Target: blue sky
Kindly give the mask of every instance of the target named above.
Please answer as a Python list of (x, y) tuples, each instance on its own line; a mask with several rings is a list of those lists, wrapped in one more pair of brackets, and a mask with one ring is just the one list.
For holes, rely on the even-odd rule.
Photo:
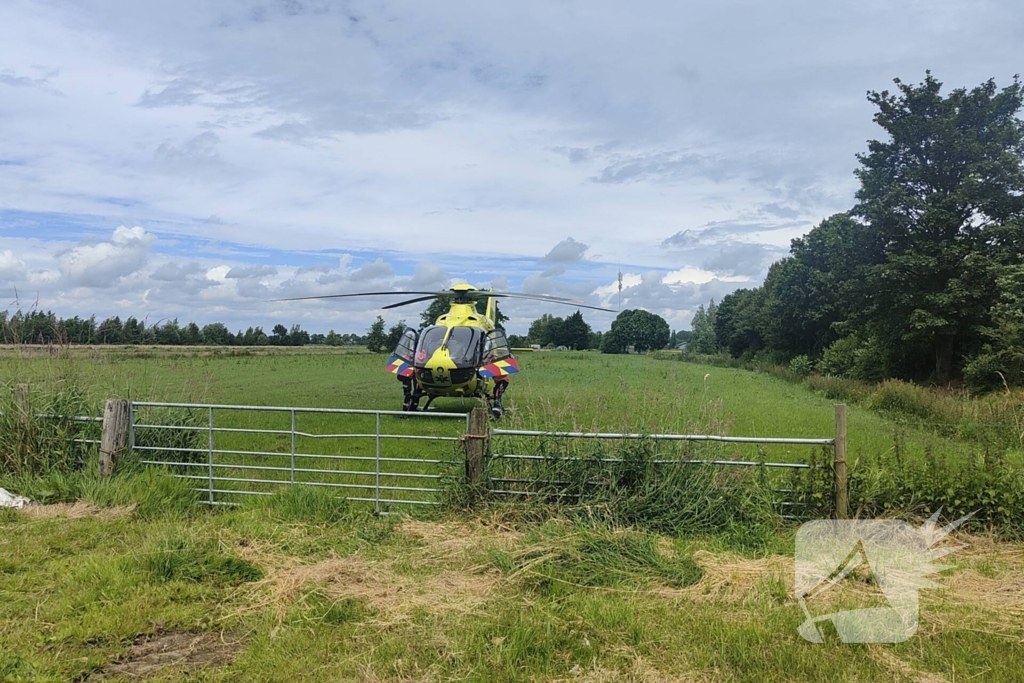
[[(0, 6), (0, 293), (59, 312), (225, 321), (232, 327), (300, 322), (313, 331), (366, 329), (381, 301), (271, 303), (281, 296), (446, 286), (459, 281), (614, 304), (616, 272), (626, 273), (622, 307), (646, 307), (684, 329), (697, 306), (740, 287), (759, 285), (770, 263), (785, 254), (790, 240), (853, 203), (855, 156), (878, 134), (865, 92), (889, 88), (894, 77), (917, 82), (928, 68), (949, 87), (973, 86), (991, 77), (1004, 86), (1024, 63), (1024, 13), (1011, 1), (696, 3), (523, 2), (505, 6), (482, 3), (250, 1), (139, 3), (1, 1)], [(533, 317), (560, 309), (524, 301), (509, 305), (512, 331), (523, 331)], [(613, 315), (587, 313), (595, 328), (606, 329)]]

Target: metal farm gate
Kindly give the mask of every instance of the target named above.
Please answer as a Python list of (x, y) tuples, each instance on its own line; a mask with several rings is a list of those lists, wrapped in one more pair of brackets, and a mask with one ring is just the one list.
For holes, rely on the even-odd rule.
[(440, 505), (441, 481), (454, 474), (461, 476), (464, 458), (458, 444), (470, 421), (466, 413), (416, 413), (371, 410), (150, 402), (132, 402), (128, 409), (128, 446), (141, 456), (142, 464), (169, 468), (175, 477), (193, 481), (208, 505), (235, 505), (243, 496), (269, 496), (286, 484), (336, 488), (348, 500), (372, 503), (379, 514), (394, 505)]

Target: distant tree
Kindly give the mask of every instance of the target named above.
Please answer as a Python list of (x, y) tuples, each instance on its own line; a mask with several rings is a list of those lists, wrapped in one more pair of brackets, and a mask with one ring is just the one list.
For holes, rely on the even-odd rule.
[(142, 344), (143, 332), (145, 328), (144, 323), (141, 323), (133, 316), (126, 319), (123, 326), (121, 334), (121, 343), (126, 344)]
[(163, 345), (177, 345), (181, 343), (181, 331), (177, 319), (173, 319), (162, 324), (155, 326), (153, 331), (156, 339), (156, 343)]
[(203, 342), (201, 331), (197, 324), (194, 321), (189, 323), (183, 328), (181, 336), (183, 344), (190, 345), (201, 345)]
[(707, 309), (700, 305), (691, 323), (692, 334), (687, 344), (687, 349), (702, 354), (715, 354), (718, 350), (718, 343), (716, 338), (715, 325), (717, 307), (712, 299)]
[(85, 320), (76, 316), (70, 319), (63, 320), (61, 325), (62, 329), (62, 335), (68, 343), (75, 344), (91, 344), (95, 342), (96, 332), (96, 324), (95, 315)]
[(325, 337), (324, 344), (328, 346), (339, 346), (343, 344), (341, 336), (336, 333), (332, 328)]
[(201, 331), (202, 337), (206, 345), (227, 345), (234, 337), (223, 323), (212, 323), (204, 326)]
[(297, 324), (292, 326), (292, 327), (288, 334), (288, 345), (293, 346), (303, 346), (310, 343), (310, 334), (302, 329), (300, 325)]
[(550, 314), (546, 313), (539, 318), (533, 321), (530, 326), (529, 331), (527, 336), (533, 344), (538, 344), (543, 347), (550, 345), (558, 346), (562, 345), (563, 337), (563, 329), (565, 322), (563, 318), (554, 316)]
[(528, 337), (520, 335), (510, 334), (507, 336), (507, 340), (510, 346), (514, 348), (523, 348), (528, 347), (530, 343)]
[(102, 344), (121, 344), (123, 324), (119, 317), (115, 316), (107, 319), (102, 322), (97, 329), (97, 341)]
[(575, 313), (567, 317), (561, 327), (560, 334), (555, 344), (578, 350), (583, 350), (589, 348), (591, 330), (590, 326), (586, 323), (580, 311), (578, 309)]
[[(765, 347), (761, 332), (762, 326), (762, 309), (764, 298), (764, 288), (740, 289), (723, 298), (715, 313), (715, 339), (720, 346), (726, 349), (734, 356), (738, 357), (744, 354), (753, 354)], [(693, 342), (692, 337), (688, 345)]]
[(369, 351), (375, 353), (383, 353), (392, 350), (387, 347), (388, 338), (385, 332), (385, 321), (379, 315), (369, 329), (366, 339), (366, 346)]
[(288, 329), (282, 324), (277, 324), (272, 329), (272, 333), (269, 339), (271, 345), (281, 346), (289, 344), (289, 334)]
[(603, 336), (601, 351), (607, 353), (622, 353), (626, 351), (628, 346), (633, 346), (637, 352), (664, 348), (669, 339), (670, 329), (667, 322), (660, 316), (641, 309), (621, 311), (613, 322), (610, 331)]

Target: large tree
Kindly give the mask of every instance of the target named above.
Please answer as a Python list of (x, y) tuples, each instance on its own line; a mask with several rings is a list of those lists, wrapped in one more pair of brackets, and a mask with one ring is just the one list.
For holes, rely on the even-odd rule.
[(718, 349), (718, 343), (716, 339), (715, 323), (717, 311), (717, 307), (712, 299), (707, 309), (700, 305), (691, 322), (692, 333), (687, 343), (687, 349), (700, 354), (715, 354)]
[(585, 321), (580, 311), (578, 310), (573, 314), (568, 316), (565, 320), (561, 330), (561, 338), (555, 343), (577, 350), (583, 350), (588, 348), (590, 344), (591, 327)]
[(628, 346), (633, 346), (635, 351), (639, 352), (663, 348), (668, 344), (670, 333), (669, 325), (664, 319), (657, 315), (644, 310), (637, 309), (621, 311), (613, 322), (610, 331), (603, 336), (601, 351), (607, 353), (622, 353), (626, 351)]
[(765, 295), (763, 287), (753, 289), (740, 289), (724, 297), (716, 309), (714, 325), (717, 343), (728, 350), (733, 356), (756, 353), (764, 347), (764, 341), (761, 332), (763, 325), (762, 309)]
[(385, 322), (381, 316), (378, 316), (369, 329), (366, 339), (366, 346), (369, 352), (381, 353), (392, 350), (387, 348), (387, 334), (385, 331)]
[(853, 319), (887, 346), (919, 349), (933, 359), (934, 378), (939, 382), (949, 381), (955, 363), (980, 343), (979, 331), (988, 321), (999, 292), (995, 280), (999, 265), (992, 247), (1001, 225), (1024, 214), (1024, 123), (1016, 115), (1022, 107), (1022, 86), (1018, 79), (1000, 91), (992, 79), (971, 90), (957, 88), (944, 97), (940, 94), (942, 84), (928, 72), (923, 83), (915, 86), (896, 80), (897, 92), (870, 92), (867, 99), (879, 109), (873, 119), (886, 131), (887, 140), (870, 140), (867, 154), (857, 155), (862, 167), (855, 172), (861, 184), (854, 213), (870, 225), (869, 238), (862, 246), (873, 264), (863, 270), (867, 297)]

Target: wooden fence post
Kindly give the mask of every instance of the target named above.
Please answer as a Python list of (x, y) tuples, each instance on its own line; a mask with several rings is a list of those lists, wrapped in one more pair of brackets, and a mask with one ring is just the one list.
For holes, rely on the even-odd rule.
[(30, 395), (30, 386), (27, 384), (17, 384), (15, 390), (15, 403), (18, 414), (18, 419), (23, 430), (26, 430), (31, 423), (32, 417)]
[(469, 431), (464, 438), (466, 453), (466, 484), (475, 497), (483, 478), (484, 468), (484, 461), (489, 433), (488, 422), (488, 412), (482, 406), (473, 409), (470, 415)]
[(840, 519), (849, 519), (847, 464), (847, 406), (843, 404), (835, 404), (835, 411), (834, 474), (835, 486), (835, 518)]
[(116, 462), (122, 455), (126, 445), (129, 425), (129, 401), (120, 399), (106, 400), (102, 426), (101, 440), (99, 452), (99, 473), (102, 478), (108, 478), (113, 472)]

